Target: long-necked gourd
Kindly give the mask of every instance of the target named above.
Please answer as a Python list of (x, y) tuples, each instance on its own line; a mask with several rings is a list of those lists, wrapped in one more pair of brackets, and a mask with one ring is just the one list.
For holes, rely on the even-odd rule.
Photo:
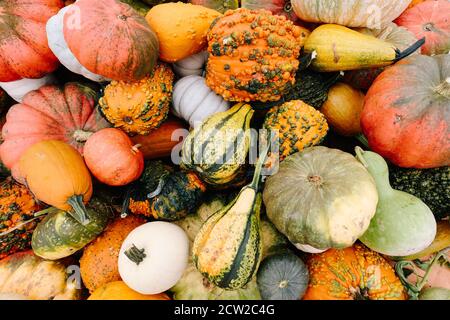
[(359, 239), (361, 241), (372, 250), (390, 256), (407, 256), (418, 252), (428, 247), (435, 238), (437, 227), (435, 219), (429, 207), (418, 198), (410, 194), (398, 190), (394, 190), (389, 183), (389, 176), (387, 163), (381, 156), (376, 153), (369, 151), (365, 151), (358, 147), (356, 149), (356, 157), (367, 169), (373, 177), (376, 183), (379, 199), (375, 216), (373, 217), (367, 230)]

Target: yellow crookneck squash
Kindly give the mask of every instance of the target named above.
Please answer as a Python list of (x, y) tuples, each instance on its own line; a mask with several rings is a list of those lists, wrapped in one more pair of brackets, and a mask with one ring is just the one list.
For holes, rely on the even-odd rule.
[(316, 53), (311, 65), (316, 71), (323, 72), (328, 72), (352, 70), (388, 66), (412, 54), (426, 42), (424, 38), (411, 45), (408, 49), (401, 51), (388, 42), (378, 39), (372, 36), (366, 35), (346, 27), (334, 24), (324, 24), (315, 29), (307, 39), (304, 48), (305, 53), (310, 54), (314, 52)]
[(91, 177), (87, 168), (80, 154), (71, 146), (61, 141), (53, 140), (47, 140), (35, 144), (26, 150), (20, 159), (19, 168), (21, 174), (24, 178), (25, 182), (36, 198), (50, 205), (62, 210), (69, 211), (77, 221), (85, 226), (89, 221), (84, 204), (90, 200), (93, 190)]

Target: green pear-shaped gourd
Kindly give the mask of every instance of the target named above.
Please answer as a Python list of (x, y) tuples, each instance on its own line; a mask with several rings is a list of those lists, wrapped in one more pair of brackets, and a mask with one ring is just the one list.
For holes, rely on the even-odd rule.
[(418, 198), (410, 194), (393, 189), (389, 183), (389, 176), (387, 162), (379, 155), (370, 151), (365, 151), (358, 147), (356, 147), (356, 158), (363, 164), (373, 177), (376, 183), (379, 199), (375, 216), (373, 217), (367, 230), (359, 240), (372, 250), (390, 256), (406, 256), (419, 252), (429, 246), (435, 238), (437, 225), (433, 215), (429, 207)]

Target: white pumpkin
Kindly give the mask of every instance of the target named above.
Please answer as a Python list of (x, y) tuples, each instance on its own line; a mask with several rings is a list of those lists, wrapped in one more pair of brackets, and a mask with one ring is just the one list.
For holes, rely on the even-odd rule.
[(182, 276), (188, 264), (189, 252), (189, 240), (183, 229), (172, 223), (160, 221), (150, 222), (140, 226), (129, 233), (122, 245), (119, 253), (118, 264), (119, 273), (123, 281), (132, 289), (142, 294), (157, 294), (166, 291), (175, 285)]
[(31, 91), (36, 90), (45, 85), (56, 83), (56, 78), (51, 74), (50, 74), (38, 79), (22, 79), (14, 81), (8, 82), (0, 82), (0, 87), (12, 98), (19, 103), (22, 102), (24, 96)]
[(202, 76), (204, 72), (204, 68), (208, 59), (208, 54), (207, 50), (199, 53), (192, 55), (184, 59), (180, 60), (173, 64), (173, 68), (176, 75), (181, 78), (186, 76), (195, 75)]
[(230, 106), (228, 102), (218, 95), (207, 86), (204, 78), (196, 75), (192, 75), (180, 79), (175, 85), (173, 91), (173, 102), (172, 113), (176, 116), (181, 118), (189, 122), (190, 126), (194, 128), (208, 117), (216, 113), (228, 110)]
[(93, 81), (99, 82), (108, 81), (109, 79), (97, 74), (91, 72), (81, 65), (80, 63), (70, 50), (64, 38), (63, 27), (64, 16), (66, 12), (73, 5), (69, 5), (61, 9), (56, 15), (52, 17), (47, 21), (46, 28), (48, 43), (50, 48), (54, 54), (63, 65), (69, 70), (75, 73), (80, 74), (89, 79)]
[(295, 14), (302, 20), (310, 22), (334, 23), (350, 27), (366, 27), (374, 29), (379, 29), (399, 16), (408, 6), (412, 0), (319, 0), (293, 0), (291, 1)]

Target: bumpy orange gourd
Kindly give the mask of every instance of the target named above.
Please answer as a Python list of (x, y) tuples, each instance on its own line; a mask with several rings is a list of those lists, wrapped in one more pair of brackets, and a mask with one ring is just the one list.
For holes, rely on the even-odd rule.
[(221, 15), (218, 11), (199, 5), (194, 5), (190, 3), (185, 3), (179, 2), (175, 3), (171, 2), (157, 5), (152, 8), (146, 15), (146, 19), (151, 28), (156, 32), (160, 44), (159, 57), (162, 61), (171, 62), (175, 62), (203, 50), (206, 46), (206, 35), (209, 28), (214, 19)]
[(407, 298), (402, 285), (399, 279), (390, 265), (382, 256), (375, 252), (358, 243), (351, 247), (343, 249), (331, 249), (323, 253), (312, 255), (307, 263), (310, 276), (310, 280), (308, 288), (303, 300), (406, 300)]
[(113, 81), (106, 87), (104, 96), (98, 101), (106, 118), (116, 127), (133, 134), (147, 134), (152, 130), (158, 128), (167, 118), (172, 97), (173, 81), (174, 75), (170, 67), (165, 64), (161, 63), (156, 66), (151, 75), (137, 82), (133, 82)]
[(61, 141), (55, 140), (47, 140), (35, 144), (26, 150), (20, 159), (19, 166), (20, 172), (29, 188), (36, 198), (46, 203), (59, 209), (68, 211), (74, 209), (77, 220), (81, 223), (87, 223), (88, 219), (84, 204), (90, 200), (93, 190), (91, 177), (87, 168), (81, 156), (75, 148)]
[(242, 8), (237, 10), (227, 12), (213, 23), (208, 34), (208, 50), (210, 54), (207, 65), (206, 84), (226, 100), (233, 101), (275, 101), (279, 100), (288, 83), (294, 84), (296, 72), (299, 65), (297, 58), (308, 33), (306, 29), (296, 26), (283, 16), (272, 15), (268, 10), (250, 10)]
[(91, 295), (87, 300), (171, 300), (167, 294), (163, 293), (151, 295), (147, 295), (141, 294), (131, 289), (122, 281), (115, 281), (106, 284), (101, 287), (97, 288)]
[[(0, 259), (16, 252), (30, 248), (30, 244), (32, 233), (38, 222), (39, 221), (31, 221), (34, 217), (34, 213), (40, 210), (40, 206), (26, 187), (16, 182), (12, 178), (8, 178), (0, 184), (0, 235)], [(23, 224), (23, 227), (18, 227)]]
[(326, 120), (323, 114), (300, 100), (294, 100), (277, 106), (268, 111), (264, 123), (264, 128), (268, 130), (278, 130), (279, 134), (279, 153), (281, 161), (288, 156), (309, 147), (317, 145), (323, 140), (327, 133), (329, 128)]
[(345, 136), (353, 136), (361, 133), (360, 119), (364, 104), (364, 94), (360, 91), (353, 88), (349, 85), (342, 83), (338, 83), (329, 90), (328, 94), (328, 98), (322, 106), (320, 110), (325, 116), (330, 126), (339, 134)]
[(128, 216), (125, 218), (118, 218), (108, 225), (104, 232), (86, 247), (80, 260), (80, 271), (83, 282), (87, 289), (92, 293), (98, 288), (103, 286), (109, 282), (121, 280), (118, 268), (118, 257), (121, 246), (125, 239), (132, 230), (145, 223), (144, 219), (134, 216)]

